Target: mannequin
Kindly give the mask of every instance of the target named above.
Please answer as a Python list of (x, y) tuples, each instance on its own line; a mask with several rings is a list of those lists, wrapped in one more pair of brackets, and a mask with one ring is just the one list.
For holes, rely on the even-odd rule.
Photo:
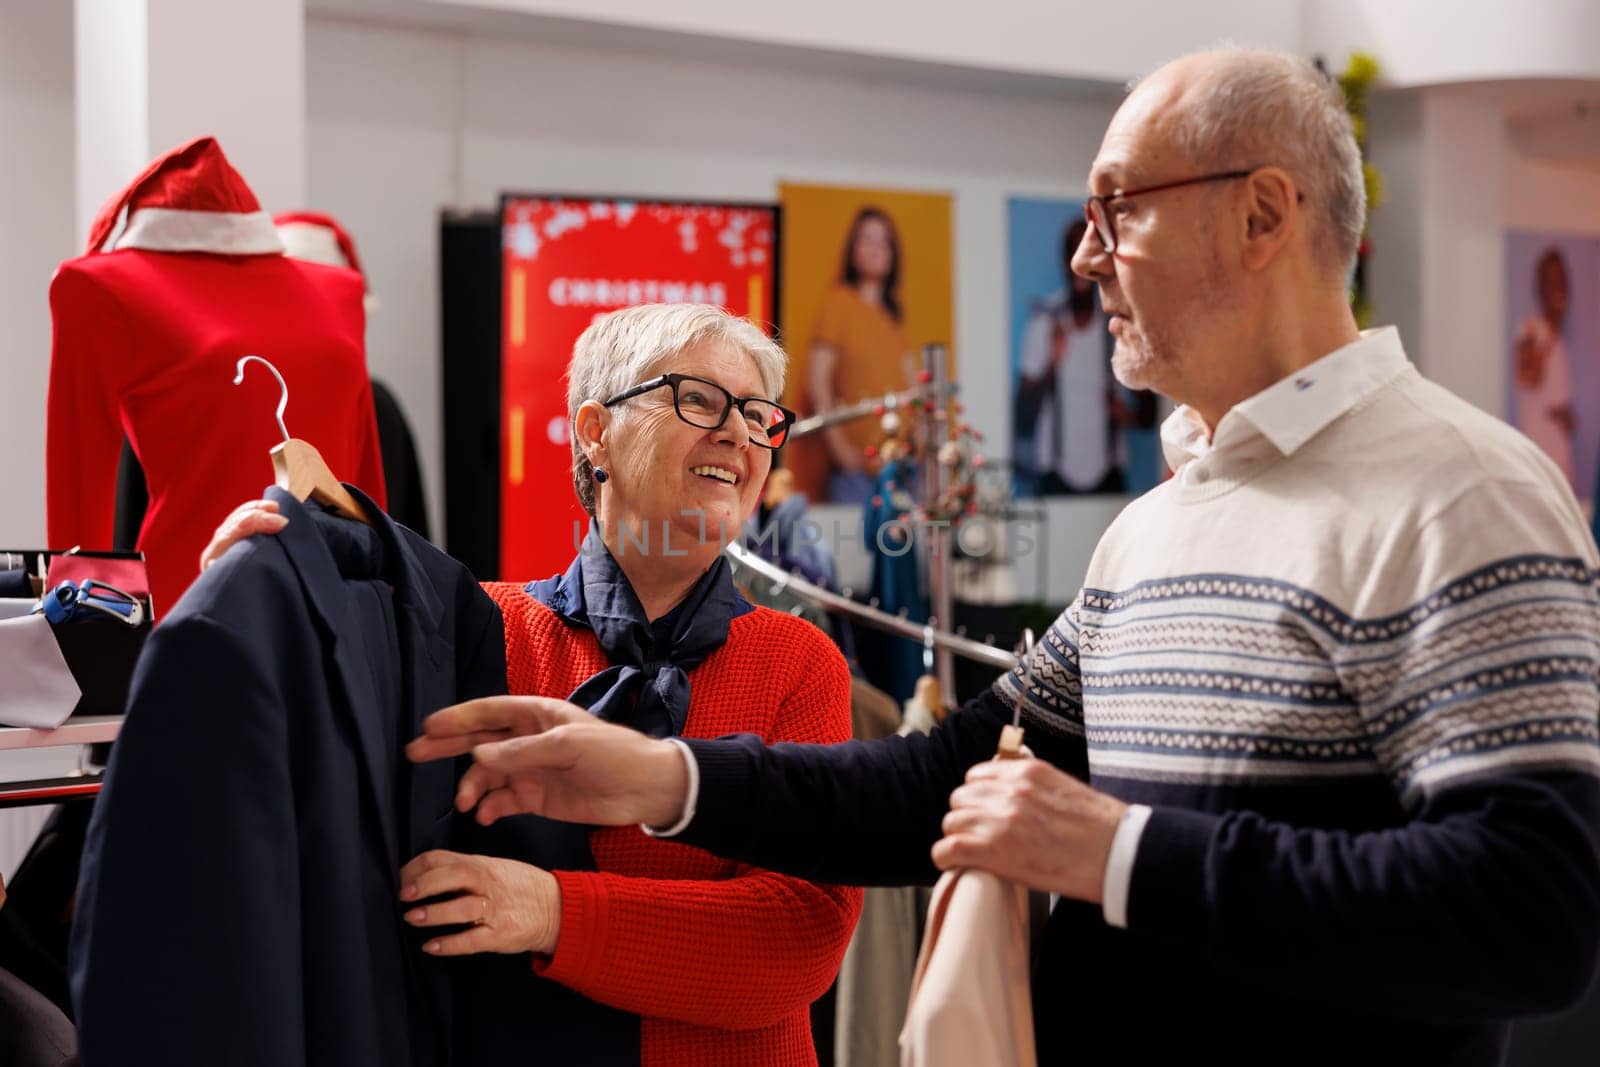
[(270, 375), (251, 376), (240, 386), (231, 385), (234, 363), (245, 354), (258, 354), (278, 367), (291, 390), (285, 420), (292, 434), (315, 444), (336, 474), (386, 503), (363, 341), (362, 283), (354, 272), (287, 258), (271, 220), (212, 138), (201, 138), (164, 155), (103, 207), (91, 230), (87, 254), (62, 264), (50, 287), (53, 341), (47, 414), (47, 521), (52, 546), (98, 548), (112, 545), (117, 465), (124, 434), (145, 471), (150, 499), (136, 545), (146, 554), (156, 617), (171, 607), (198, 574), (198, 555), (217, 524), (239, 502), (258, 495), (274, 476), (267, 450), (281, 438), (273, 415), (279, 392)]

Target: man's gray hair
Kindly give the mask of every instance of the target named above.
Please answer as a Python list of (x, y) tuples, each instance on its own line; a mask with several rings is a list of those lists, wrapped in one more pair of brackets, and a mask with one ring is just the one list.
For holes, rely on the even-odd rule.
[(1193, 103), (1175, 123), (1174, 135), (1180, 147), (1200, 166), (1210, 171), (1277, 165), (1289, 173), (1304, 196), (1304, 210), (1312, 223), (1313, 251), (1340, 278), (1353, 267), (1366, 221), (1366, 192), (1360, 152), (1341, 90), (1333, 79), (1298, 57), (1268, 49), (1226, 46), (1217, 49), (1218, 63), (1209, 69), (1192, 97)]
[(753, 360), (761, 377), (765, 396), (775, 401), (782, 397), (788, 360), (785, 350), (759, 327), (716, 306), (703, 304), (650, 304), (624, 308), (597, 317), (577, 340), (567, 371), (567, 401), (569, 424), (574, 429), (572, 443), (574, 488), (585, 511), (594, 514), (594, 473), (577, 440), (573, 421), (580, 406), (590, 400), (600, 402), (654, 376), (675, 369), (664, 365), (689, 349), (707, 341), (733, 345)]

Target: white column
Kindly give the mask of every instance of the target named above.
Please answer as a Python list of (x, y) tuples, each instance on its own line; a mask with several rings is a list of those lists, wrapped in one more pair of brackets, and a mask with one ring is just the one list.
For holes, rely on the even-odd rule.
[(76, 0), (77, 226), (82, 239), (98, 206), (160, 153), (198, 136), (213, 134), (269, 212), (306, 204), (305, 0)]
[(1370, 233), (1372, 252), (1368, 267), (1374, 326), (1397, 326), (1412, 361), (1422, 364), (1424, 350), (1422, 253), (1424, 136), (1421, 93), (1376, 93), (1369, 114), (1369, 157), (1382, 174), (1383, 200), (1371, 216)]
[(1502, 104), (1490, 86), (1432, 88), (1377, 96), (1370, 115), (1371, 157), (1382, 174), (1385, 196), (1372, 222), (1371, 283), (1376, 325), (1399, 325), (1409, 355), (1425, 375), (1492, 414), (1504, 417), (1507, 359), (1504, 347), (1506, 191), (1512, 151)]
[(1504, 350), (1505, 185), (1510, 148), (1503, 108), (1499, 101), (1467, 90), (1441, 88), (1424, 90), (1421, 108), (1422, 149), (1419, 190), (1421, 297), (1421, 367), (1428, 376), (1484, 410), (1504, 416), (1507, 362)]

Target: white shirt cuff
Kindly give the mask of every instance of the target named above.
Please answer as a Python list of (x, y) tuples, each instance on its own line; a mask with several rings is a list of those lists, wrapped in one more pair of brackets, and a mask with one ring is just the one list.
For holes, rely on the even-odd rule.
[(667, 738), (666, 740), (677, 748), (683, 758), (687, 772), (687, 790), (681, 817), (671, 826), (659, 830), (642, 823), (639, 824), (642, 831), (648, 836), (656, 838), (671, 838), (683, 832), (690, 824), (695, 816), (700, 780), (697, 762), (691, 749), (679, 738)]
[(1127, 906), (1132, 872), (1137, 855), (1139, 840), (1153, 810), (1146, 805), (1134, 804), (1127, 808), (1115, 833), (1104, 876), (1102, 891), (1102, 907), (1104, 919), (1108, 925), (1117, 928), (1127, 928)]

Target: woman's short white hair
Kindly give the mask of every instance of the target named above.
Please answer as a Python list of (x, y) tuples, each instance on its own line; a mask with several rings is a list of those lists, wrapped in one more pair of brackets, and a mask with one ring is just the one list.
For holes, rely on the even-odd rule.
[[(604, 400), (667, 369), (661, 365), (693, 347), (709, 341), (733, 345), (752, 359), (761, 377), (765, 395), (776, 402), (784, 390), (788, 358), (782, 347), (751, 321), (709, 304), (647, 304), (620, 309), (597, 317), (577, 340), (567, 371), (567, 405), (570, 424), (583, 402)], [(573, 433), (573, 483), (582, 506), (592, 515), (594, 510), (594, 472)]]
[(1209, 67), (1192, 98), (1194, 102), (1174, 124), (1174, 136), (1181, 148), (1202, 168), (1218, 170), (1276, 165), (1288, 172), (1305, 198), (1305, 210), (1313, 225), (1313, 248), (1329, 269), (1342, 278), (1354, 264), (1366, 222), (1366, 192), (1360, 152), (1340, 87), (1332, 78), (1299, 57), (1269, 49), (1223, 46), (1214, 52), (1217, 62)]

